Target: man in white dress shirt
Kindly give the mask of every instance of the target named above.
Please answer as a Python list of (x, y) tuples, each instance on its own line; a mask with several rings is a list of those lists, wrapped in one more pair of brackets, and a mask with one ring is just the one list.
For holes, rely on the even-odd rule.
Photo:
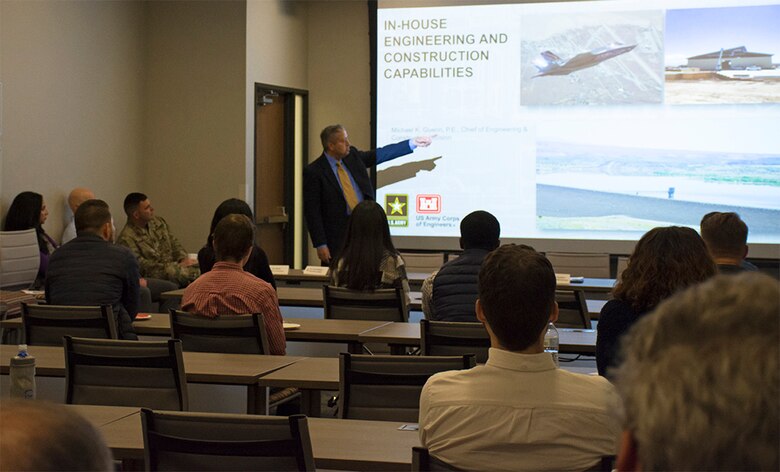
[(555, 276), (550, 261), (528, 246), (504, 245), (486, 256), (479, 274), (479, 298), (476, 303), (477, 318), (485, 325), (491, 340), (488, 363), (469, 370), (438, 373), (429, 379), (421, 394), (419, 419), (421, 442), (433, 456), (457, 468), (467, 470), (585, 470), (599, 463), (602, 456), (615, 455), (621, 431), (618, 397), (613, 386), (605, 378), (572, 373), (557, 368), (550, 354), (543, 352), (544, 337), (549, 321), (557, 321), (558, 309), (555, 299)]

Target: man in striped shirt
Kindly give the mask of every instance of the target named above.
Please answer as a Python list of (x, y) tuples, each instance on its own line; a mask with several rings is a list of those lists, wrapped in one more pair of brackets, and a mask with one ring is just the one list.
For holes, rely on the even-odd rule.
[(182, 298), (182, 309), (189, 312), (210, 317), (235, 314), (262, 313), (270, 346), (270, 355), (285, 355), (286, 343), (281, 315), (276, 292), (270, 284), (243, 270), (244, 265), (251, 254), (255, 234), (252, 222), (244, 215), (232, 214), (223, 218), (215, 228), (213, 242), (217, 262), (213, 266), (212, 270), (202, 275), (187, 287)]

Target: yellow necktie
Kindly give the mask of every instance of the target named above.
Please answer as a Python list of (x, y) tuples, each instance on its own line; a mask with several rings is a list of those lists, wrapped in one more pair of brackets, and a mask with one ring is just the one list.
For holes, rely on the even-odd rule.
[(341, 164), (341, 162), (337, 162), (337, 171), (344, 195), (350, 211), (358, 204), (358, 199), (354, 188), (349, 177), (349, 176), (344, 168)]

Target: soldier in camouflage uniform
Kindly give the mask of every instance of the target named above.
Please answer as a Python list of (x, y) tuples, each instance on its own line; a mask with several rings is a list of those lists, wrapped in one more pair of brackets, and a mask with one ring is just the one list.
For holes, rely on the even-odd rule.
[(154, 211), (147, 196), (140, 193), (131, 193), (125, 199), (124, 208), (128, 218), (127, 223), (118, 237), (117, 243), (127, 247), (137, 256), (141, 276), (167, 280), (175, 283), (181, 287), (185, 287), (200, 275), (199, 269), (193, 265), (198, 262), (189, 257), (183, 247), (171, 232), (165, 220), (154, 216)]

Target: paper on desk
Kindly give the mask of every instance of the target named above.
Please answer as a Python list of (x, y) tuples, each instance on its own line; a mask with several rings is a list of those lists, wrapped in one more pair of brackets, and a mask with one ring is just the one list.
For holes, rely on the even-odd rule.
[(557, 284), (569, 284), (571, 281), (571, 274), (563, 274), (556, 273), (555, 275)]
[(310, 265), (305, 268), (303, 272), (306, 274), (313, 275), (318, 275), (327, 276), (329, 271), (329, 267), (318, 266), (314, 266)]
[(273, 275), (288, 275), (290, 267), (287, 265), (270, 265), (270, 268)]

